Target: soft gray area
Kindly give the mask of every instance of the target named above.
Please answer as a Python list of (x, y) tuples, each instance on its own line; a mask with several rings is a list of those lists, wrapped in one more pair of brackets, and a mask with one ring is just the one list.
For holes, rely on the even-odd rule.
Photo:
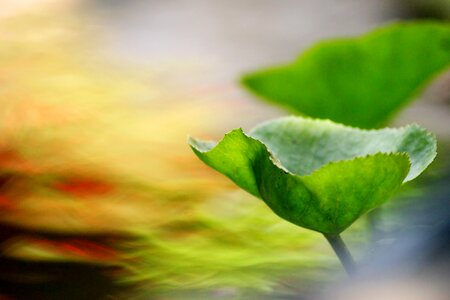
[(129, 0), (127, 1), (96, 1), (96, 15), (100, 17), (112, 38), (111, 43), (114, 50), (132, 60), (140, 62), (151, 62), (157, 60), (161, 63), (173, 64), (176, 60), (209, 63), (220, 66), (220, 70), (207, 77), (232, 80), (240, 72), (268, 64), (290, 60), (298, 54), (299, 50), (322, 38), (338, 36), (359, 34), (379, 24), (396, 19), (393, 0), (339, 0), (245, 0), (235, 1), (215, 0), (171, 0), (145, 1)]
[[(147, 65), (160, 74), (160, 78), (175, 83), (176, 88), (185, 89), (185, 93), (201, 90), (220, 95), (222, 99), (236, 99), (242, 103), (256, 103), (254, 115), (266, 117), (265, 113), (267, 105), (259, 103), (241, 89), (236, 83), (243, 72), (291, 60), (297, 56), (299, 52), (319, 40), (325, 38), (359, 34), (384, 23), (400, 20), (404, 14), (415, 2), (396, 0), (237, 0), (94, 0), (85, 2), (84, 9), (94, 17), (106, 36), (105, 54), (120, 62), (133, 66)], [(416, 122), (430, 129), (442, 137), (449, 137), (450, 117), (448, 105), (443, 102), (450, 97), (448, 78), (433, 86), (430, 92), (425, 93), (426, 101), (418, 101), (399, 116), (395, 125)]]

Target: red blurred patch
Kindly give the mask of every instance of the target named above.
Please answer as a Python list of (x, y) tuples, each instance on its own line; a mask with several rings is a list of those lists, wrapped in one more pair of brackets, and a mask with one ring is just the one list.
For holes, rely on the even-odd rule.
[(114, 248), (98, 242), (83, 239), (75, 238), (70, 238), (72, 239), (56, 240), (32, 239), (30, 242), (34, 244), (62, 254), (77, 256), (81, 258), (99, 260), (112, 260), (118, 257), (118, 253)]
[(9, 149), (0, 149), (0, 169), (5, 169), (12, 170), (17, 172), (26, 173), (33, 173), (37, 171), (37, 168), (24, 158), (17, 152), (13, 150)]
[(11, 162), (12, 161), (16, 161), (21, 160), (20, 156), (14, 151), (10, 150), (0, 150), (0, 165), (7, 164)]
[(3, 195), (0, 195), (0, 211), (11, 211), (15, 209), (15, 205), (13, 201), (8, 197)]
[(65, 182), (59, 182), (54, 184), (54, 188), (60, 191), (71, 195), (77, 197), (86, 197), (103, 195), (111, 193), (114, 189), (114, 186), (110, 183), (104, 182), (99, 180), (93, 179), (72, 178), (64, 181)]

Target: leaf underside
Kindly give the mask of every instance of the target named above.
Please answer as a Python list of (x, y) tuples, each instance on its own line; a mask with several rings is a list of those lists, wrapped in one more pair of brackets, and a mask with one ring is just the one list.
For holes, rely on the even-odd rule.
[(268, 101), (284, 106), (298, 113), (317, 118), (329, 119), (339, 123), (364, 128), (378, 128), (383, 126), (424, 87), (427, 82), (450, 65), (450, 27), (448, 23), (415, 22), (417, 23), (400, 23), (384, 27), (357, 38), (345, 38), (321, 42), (306, 51), (295, 61), (289, 64), (251, 73), (243, 77), (242, 82), (245, 87)]
[(257, 127), (247, 135), (239, 128), (227, 134), (219, 143), (205, 142), (191, 138), (189, 142), (193, 150), (200, 159), (208, 165), (228, 177), (244, 190), (262, 199), (280, 217), (299, 226), (327, 234), (338, 234), (353, 223), (359, 216), (387, 201), (401, 184), (418, 176), (434, 159), (436, 147), (436, 139), (421, 127), (414, 125), (398, 129), (362, 130), (335, 124), (330, 121), (307, 119), (296, 117), (287, 117), (264, 123)]

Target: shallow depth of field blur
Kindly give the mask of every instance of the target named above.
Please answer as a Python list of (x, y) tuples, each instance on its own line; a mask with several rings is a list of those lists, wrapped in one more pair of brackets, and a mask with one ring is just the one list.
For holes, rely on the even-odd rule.
[[(450, 16), (449, 1), (351, 0), (342, 1), (324, 0), (287, 1), (267, 0), (218, 1), (146, 0), (19, 0), (0, 2), (0, 299), (306, 299), (346, 278), (329, 245), (319, 234), (299, 228), (278, 218), (260, 201), (240, 190), (229, 181), (200, 162), (185, 143), (188, 135), (216, 139), (233, 128), (249, 129), (260, 121), (288, 113), (256, 99), (244, 91), (237, 82), (243, 72), (291, 60), (303, 49), (324, 38), (357, 35), (391, 21), (426, 17), (447, 20)], [(423, 228), (449, 218), (450, 122), (450, 75), (443, 74), (395, 120), (393, 127), (416, 122), (436, 134), (439, 142), (438, 158), (416, 184), (406, 187), (383, 208), (383, 216), (378, 229), (386, 234), (381, 244), (390, 245), (409, 232), (423, 233)], [(423, 267), (424, 273), (417, 277), (402, 277), (385, 285), (361, 284), (358, 291), (363, 294), (394, 289), (401, 299), (412, 284), (423, 292), (427, 287), (437, 294), (435, 300), (449, 292), (441, 290), (432, 267)], [(378, 260), (379, 254), (368, 251), (367, 221), (364, 217), (343, 235), (359, 261)], [(346, 290), (342, 282), (343, 299), (362, 299)], [(444, 265), (449, 266), (447, 243), (443, 247)], [(377, 267), (388, 268), (390, 264), (381, 260)], [(407, 251), (413, 261), (421, 254)], [(420, 243), (421, 235), (408, 239)]]

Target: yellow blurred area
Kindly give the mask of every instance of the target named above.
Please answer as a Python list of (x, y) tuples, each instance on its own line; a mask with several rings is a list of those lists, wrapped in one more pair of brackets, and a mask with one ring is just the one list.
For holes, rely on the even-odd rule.
[(17, 0), (13, 1), (3, 1), (0, 5), (0, 18), (4, 18), (13, 17), (19, 14), (25, 14), (31, 12), (44, 12), (50, 10), (64, 10), (68, 9), (72, 5), (79, 1), (77, 0)]
[[(71, 15), (40, 13), (33, 17), (3, 18), (0, 35), (5, 46), (1, 48), (0, 59), (3, 67), (0, 77), (2, 88), (0, 92), (2, 103), (0, 127), (2, 136), (2, 148), (16, 153), (20, 158), (16, 166), (18, 172), (31, 172), (38, 175), (99, 177), (113, 181), (118, 187), (117, 198), (134, 198), (138, 201), (123, 203), (123, 199), (109, 199), (103, 202), (92, 201), (85, 207), (87, 216), (82, 218), (95, 221), (80, 227), (100, 229), (101, 217), (108, 218), (119, 216), (127, 211), (121, 206), (128, 205), (133, 211), (139, 211), (143, 202), (148, 213), (141, 218), (153, 220), (155, 212), (147, 198), (167, 197), (166, 191), (177, 195), (192, 191), (193, 185), (203, 182), (201, 194), (208, 188), (215, 189), (223, 185), (224, 180), (213, 178), (194, 158), (185, 144), (187, 133), (211, 127), (209, 115), (214, 115), (222, 108), (201, 96), (191, 100), (173, 90), (166, 89), (153, 83), (151, 79), (131, 70), (108, 68), (107, 64), (96, 61), (96, 56), (86, 58), (86, 54), (94, 54), (83, 36), (89, 36), (88, 32), (80, 32), (80, 26)], [(20, 219), (12, 215), (2, 216), (7, 221), (46, 226), (65, 220), (60, 210), (68, 210), (76, 215), (82, 211), (80, 205), (69, 202), (53, 203), (58, 200), (35, 192), (20, 201), (22, 216), (28, 209), (34, 217)], [(151, 193), (133, 192), (135, 185), (153, 189)], [(118, 227), (116, 222), (103, 222), (107, 226)], [(95, 212), (97, 217), (89, 216), (89, 212)], [(137, 222), (133, 216), (128, 222)], [(146, 103), (141, 106), (134, 103)], [(129, 217), (129, 211), (123, 218)]]
[[(265, 289), (272, 287), (275, 276), (286, 268), (308, 267), (318, 260), (328, 260), (329, 250), (326, 245), (317, 245), (315, 234), (296, 228), (272, 215), (262, 203), (237, 190), (229, 181), (203, 166), (192, 153), (186, 143), (188, 133), (207, 137), (210, 132), (222, 133), (233, 118), (240, 117), (233, 105), (215, 100), (215, 95), (202, 92), (187, 94), (174, 83), (163, 81), (155, 71), (147, 69), (131, 69), (108, 62), (98, 51), (95, 28), (74, 15), (71, 9), (76, 1), (21, 1), (13, 4), (2, 4), (3, 12), (0, 18), (0, 65), (0, 185), (0, 223), (36, 232), (40, 231), (62, 235), (80, 235), (144, 233), (146, 239), (130, 244), (134, 252), (121, 254), (121, 258), (138, 260), (137, 277), (157, 289), (188, 288), (207, 286), (260, 286)], [(53, 244), (25, 236), (18, 236), (5, 242), (1, 250), (4, 255), (29, 260), (85, 260), (78, 250), (83, 247), (70, 240), (64, 252)], [(177, 66), (165, 73), (177, 73)], [(198, 72), (193, 65), (191, 72)]]

